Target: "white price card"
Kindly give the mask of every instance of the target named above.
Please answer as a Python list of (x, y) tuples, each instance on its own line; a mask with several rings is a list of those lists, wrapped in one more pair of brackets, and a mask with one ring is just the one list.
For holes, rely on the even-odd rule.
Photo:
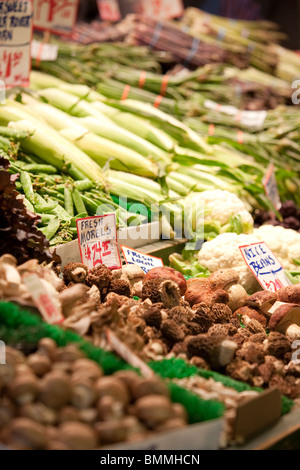
[(265, 192), (275, 209), (279, 210), (281, 206), (281, 203), (277, 184), (276, 177), (274, 169), (274, 163), (270, 164), (270, 165), (263, 181)]
[(13, 1), (5, 0), (0, 2), (0, 82), (1, 88), (5, 87), (7, 89), (18, 86), (25, 87), (29, 86), (29, 77), (31, 66), (30, 45), (32, 37), (33, 23), (33, 5), (31, 0), (21, 0)]
[(58, 45), (45, 43), (34, 40), (33, 40), (31, 44), (31, 55), (32, 59), (36, 59), (38, 62), (43, 61), (54, 61), (57, 59), (58, 53)]
[(54, 324), (61, 323), (64, 319), (62, 314), (61, 309), (55, 302), (50, 294), (45, 287), (37, 274), (33, 273), (23, 277), (23, 280), (31, 296), (34, 303), (38, 309), (42, 316), (45, 321), (50, 324)]
[(134, 353), (131, 350), (128, 346), (124, 343), (109, 329), (107, 329), (106, 334), (107, 340), (112, 349), (129, 364), (133, 367), (138, 368), (144, 377), (149, 378), (153, 378), (155, 374), (151, 368), (141, 359)]
[(97, 0), (98, 9), (99, 11), (100, 17), (103, 21), (116, 22), (120, 20), (121, 19), (121, 15), (118, 0)]
[(140, 266), (146, 274), (150, 270), (156, 267), (163, 267), (164, 265), (162, 259), (149, 255), (140, 252), (132, 249), (125, 246), (121, 245), (121, 247), (124, 257), (126, 264), (134, 264)]
[(67, 35), (71, 34), (76, 22), (79, 4), (79, 0), (34, 0), (34, 28), (59, 34)]
[(291, 285), (291, 283), (287, 277), (281, 264), (265, 242), (258, 242), (252, 244), (239, 246), (240, 250), (245, 262), (248, 266), (264, 290), (275, 292), (284, 287)]
[(94, 268), (102, 264), (106, 265), (110, 269), (120, 269), (122, 265), (118, 245), (118, 241), (116, 223), (115, 213), (77, 219), (77, 225), (78, 241), (82, 263), (86, 265), (89, 270)]
[(177, 18), (183, 15), (184, 11), (184, 6), (182, 0), (141, 0), (143, 14), (152, 18), (155, 18), (155, 20), (169, 20), (173, 18)]

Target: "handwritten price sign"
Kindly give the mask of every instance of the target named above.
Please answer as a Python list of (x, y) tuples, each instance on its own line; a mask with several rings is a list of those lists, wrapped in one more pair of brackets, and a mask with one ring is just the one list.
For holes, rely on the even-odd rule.
[(29, 76), (31, 65), (30, 48), (30, 44), (32, 36), (33, 20), (33, 5), (31, 1), (26, 0), (12, 1), (6, 0), (0, 2), (0, 81), (5, 84), (6, 89), (18, 86), (25, 87), (29, 85)]
[(183, 16), (184, 8), (182, 0), (142, 0), (142, 4), (143, 14), (150, 17), (154, 18), (157, 20), (167, 20), (178, 17)]
[(115, 214), (104, 214), (106, 215), (77, 219), (77, 225), (78, 239), (82, 263), (86, 265), (89, 270), (94, 268), (102, 264), (106, 265), (109, 269), (117, 269), (121, 268), (121, 261), (118, 246)]
[(265, 192), (267, 196), (273, 205), (275, 209), (279, 210), (281, 206), (281, 203), (277, 184), (275, 172), (274, 168), (274, 164), (272, 163), (269, 167), (266, 175), (263, 182)]
[(264, 290), (275, 292), (282, 288), (291, 284), (286, 275), (282, 266), (276, 257), (266, 244), (265, 241), (242, 246), (239, 247), (244, 260)]
[(117, 0), (97, 0), (97, 3), (100, 16), (103, 21), (117, 22), (121, 19), (121, 15), (118, 2)]
[(161, 267), (165, 265), (164, 264), (161, 258), (159, 258), (145, 254), (142, 253), (127, 247), (121, 245), (122, 253), (123, 251), (124, 258), (127, 264), (134, 264), (140, 266), (143, 270), (146, 273), (153, 268), (157, 267)]
[(34, 0), (34, 28), (65, 35), (71, 34), (72, 30), (75, 26), (79, 4), (79, 0)]

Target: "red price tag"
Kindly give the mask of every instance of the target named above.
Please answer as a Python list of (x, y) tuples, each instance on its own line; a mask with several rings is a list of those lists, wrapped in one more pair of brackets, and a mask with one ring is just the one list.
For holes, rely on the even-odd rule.
[(71, 34), (76, 22), (77, 15), (79, 4), (79, 0), (34, 0), (34, 28), (65, 35)]
[(141, 0), (142, 4), (143, 14), (152, 18), (155, 18), (155, 20), (168, 20), (174, 18), (182, 16), (184, 12), (184, 6), (182, 0)]
[(106, 215), (77, 219), (77, 225), (78, 239), (82, 263), (86, 265), (89, 270), (94, 268), (102, 264), (106, 265), (109, 269), (118, 269), (122, 267), (118, 245), (115, 214), (104, 214)]
[(97, 3), (99, 12), (101, 19), (105, 21), (116, 22), (120, 20), (121, 19), (121, 15), (118, 2), (117, 0), (97, 0)]

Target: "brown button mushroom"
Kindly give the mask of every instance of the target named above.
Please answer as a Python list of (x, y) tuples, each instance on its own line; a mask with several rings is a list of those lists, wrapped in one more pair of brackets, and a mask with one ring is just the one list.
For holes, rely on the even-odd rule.
[(99, 398), (106, 396), (112, 396), (115, 400), (120, 402), (124, 404), (128, 404), (130, 400), (129, 392), (126, 386), (122, 380), (112, 376), (105, 376), (100, 378), (96, 381), (95, 386), (96, 397)]
[(51, 368), (51, 363), (50, 359), (46, 356), (39, 353), (35, 353), (28, 356), (27, 361), (28, 366), (31, 368), (35, 375), (39, 377), (41, 377), (47, 373)]
[(125, 410), (124, 404), (121, 402), (116, 400), (114, 397), (108, 395), (102, 397), (98, 400), (97, 405), (98, 416), (101, 421), (113, 421), (121, 419), (125, 413), (124, 408)]
[(37, 378), (32, 374), (27, 372), (18, 375), (9, 385), (9, 395), (17, 404), (22, 405), (33, 402), (37, 396), (39, 392), (39, 384)]
[(276, 301), (277, 299), (277, 294), (269, 291), (259, 291), (250, 296), (247, 300), (247, 305), (252, 308), (256, 309), (269, 316), (268, 312), (269, 310)]
[(300, 305), (288, 303), (281, 306), (275, 310), (271, 317), (269, 322), (269, 326), (270, 330), (277, 331), (285, 334), (289, 337), (293, 339), (300, 339)]
[(72, 375), (71, 380), (72, 388), (70, 401), (72, 405), (79, 409), (89, 408), (93, 403), (95, 401), (96, 395), (93, 385), (93, 383), (91, 380), (80, 377), (73, 377)]
[(59, 428), (59, 433), (60, 441), (73, 450), (92, 450), (96, 448), (98, 444), (98, 440), (95, 431), (89, 426), (83, 423), (70, 421), (61, 424)]
[(170, 401), (166, 396), (160, 395), (147, 395), (137, 400), (134, 407), (136, 416), (150, 428), (154, 428), (158, 425), (162, 423), (172, 417), (172, 405)]
[(29, 403), (19, 408), (18, 412), (20, 416), (28, 418), (32, 420), (41, 424), (48, 425), (54, 425), (57, 421), (57, 415), (56, 411), (48, 407), (41, 403)]
[(168, 280), (172, 281), (178, 284), (178, 285), (180, 289), (180, 295), (182, 296), (184, 295), (186, 291), (187, 285), (186, 281), (184, 277), (181, 273), (170, 267), (158, 267), (150, 270), (145, 276), (143, 280), (143, 284), (144, 284), (148, 281), (153, 279)]
[(12, 443), (14, 448), (33, 450), (37, 450), (46, 448), (47, 443), (47, 439), (44, 426), (34, 421), (24, 417), (20, 417), (13, 420), (9, 428), (9, 440), (7, 443), (8, 445)]
[(98, 437), (102, 444), (111, 444), (121, 442), (126, 440), (127, 434), (127, 426), (120, 420), (113, 421), (97, 422), (94, 427)]
[(154, 378), (155, 379), (143, 379), (136, 383), (134, 387), (133, 388), (133, 398), (136, 400), (144, 396), (149, 395), (160, 395), (169, 396), (169, 392), (167, 387), (164, 382), (158, 379)]
[(45, 337), (40, 340), (38, 344), (38, 351), (39, 353), (47, 356), (51, 360), (55, 359), (54, 358), (55, 352), (57, 348), (57, 344), (56, 343), (53, 339)]
[(71, 397), (71, 386), (69, 377), (66, 373), (59, 371), (52, 371), (45, 375), (42, 380), (40, 393), (39, 400), (47, 406), (51, 408), (57, 409), (67, 404)]
[(77, 375), (85, 378), (86, 379), (95, 380), (103, 376), (103, 370), (98, 364), (91, 360), (86, 358), (81, 358), (73, 362), (71, 368), (73, 376)]

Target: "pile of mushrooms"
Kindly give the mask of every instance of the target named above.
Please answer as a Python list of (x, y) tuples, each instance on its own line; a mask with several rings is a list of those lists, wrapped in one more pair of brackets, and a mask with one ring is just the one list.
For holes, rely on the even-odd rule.
[(44, 338), (39, 342), (37, 351), (26, 357), (14, 348), (7, 347), (7, 364), (0, 367), (0, 441), (9, 448), (25, 450), (89, 450), (121, 442), (131, 442), (149, 437), (154, 434), (184, 427), (187, 423), (186, 410), (181, 404), (171, 402), (167, 386), (158, 378), (145, 379), (133, 371), (120, 371), (110, 376), (104, 376), (103, 371), (97, 363), (86, 358), (76, 345), (72, 344), (59, 348), (51, 338)]
[(102, 264), (89, 271), (82, 263), (69, 263), (58, 278), (51, 265), (41, 266), (34, 260), (17, 267), (14, 258), (5, 254), (0, 260), (0, 293), (2, 298), (31, 302), (30, 295), (22, 281), (24, 274), (32, 272), (37, 273), (59, 307), (65, 319), (61, 326), (78, 333), (99, 347), (111, 350), (106, 333), (108, 327), (138, 355), (145, 361), (176, 357), (180, 357), (201, 368), (215, 370), (254, 386), (265, 387), (276, 387), (285, 395), (295, 399), (300, 393), (300, 366), (292, 361), (293, 341), (300, 338), (300, 284), (286, 287), (276, 293), (261, 291), (249, 296), (239, 282), (239, 277), (235, 270), (219, 270), (207, 278), (194, 278), (186, 281), (183, 275), (172, 268), (162, 267), (152, 269), (145, 275), (140, 267), (131, 264), (113, 272)]

